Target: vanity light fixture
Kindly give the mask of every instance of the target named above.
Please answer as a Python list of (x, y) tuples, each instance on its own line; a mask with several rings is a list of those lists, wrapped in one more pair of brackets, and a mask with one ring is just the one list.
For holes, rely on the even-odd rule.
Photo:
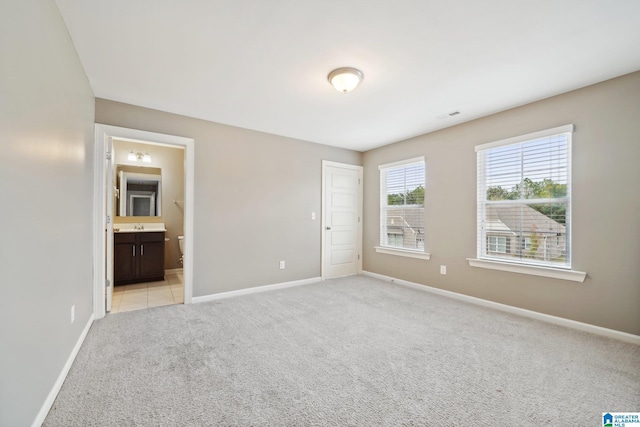
[(151, 163), (151, 157), (148, 152), (144, 153), (140, 152), (135, 152), (134, 153), (133, 148), (128, 155), (127, 160), (130, 161), (141, 161), (147, 163)]
[(349, 92), (356, 88), (363, 80), (363, 74), (360, 70), (350, 67), (343, 67), (331, 71), (328, 76), (328, 80), (334, 88), (340, 92), (345, 93)]

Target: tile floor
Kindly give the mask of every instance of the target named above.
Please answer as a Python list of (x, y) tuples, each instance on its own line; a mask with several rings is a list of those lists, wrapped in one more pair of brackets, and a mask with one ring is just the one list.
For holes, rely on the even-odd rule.
[(183, 304), (183, 272), (178, 272), (165, 275), (165, 281), (162, 281), (116, 286), (114, 288), (111, 313), (115, 313), (173, 304)]

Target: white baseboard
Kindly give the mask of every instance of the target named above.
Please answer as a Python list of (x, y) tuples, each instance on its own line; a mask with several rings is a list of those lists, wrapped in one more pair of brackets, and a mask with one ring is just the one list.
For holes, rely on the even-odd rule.
[(363, 271), (363, 275), (405, 286), (415, 289), (439, 295), (474, 304), (499, 310), (505, 312), (554, 324), (607, 337), (616, 339), (640, 346), (640, 336), (568, 319), (516, 307), (487, 300), (458, 293), (428, 286), (366, 271)]
[(94, 314), (91, 315), (85, 327), (77, 341), (51, 390), (48, 395), (36, 417), (31, 427), (37, 427), (41, 426), (50, 410), (57, 396), (78, 353), (94, 320)]
[(196, 297), (192, 297), (192, 303), (199, 303), (244, 295), (269, 291), (310, 284), (320, 282), (321, 280), (320, 276), (312, 278), (275, 284), (254, 287), (233, 291), (224, 292)]
[(165, 275), (170, 274), (183, 273), (183, 268), (176, 268), (174, 269), (166, 269), (165, 271)]

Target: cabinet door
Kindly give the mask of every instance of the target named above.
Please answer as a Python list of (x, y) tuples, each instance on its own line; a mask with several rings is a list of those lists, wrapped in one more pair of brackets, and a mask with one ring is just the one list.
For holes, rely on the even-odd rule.
[(152, 278), (160, 280), (164, 279), (164, 242), (141, 242), (140, 247), (140, 256), (139, 260), (140, 264), (140, 278)]
[(115, 283), (136, 278), (136, 268), (137, 250), (135, 243), (120, 243), (114, 245), (114, 279)]

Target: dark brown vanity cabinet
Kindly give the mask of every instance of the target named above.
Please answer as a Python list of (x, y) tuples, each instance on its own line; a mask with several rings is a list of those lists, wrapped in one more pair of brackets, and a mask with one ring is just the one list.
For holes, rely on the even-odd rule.
[(164, 254), (165, 232), (133, 232), (131, 233), (114, 233), (114, 277), (115, 285), (143, 282), (158, 281), (164, 280)]

